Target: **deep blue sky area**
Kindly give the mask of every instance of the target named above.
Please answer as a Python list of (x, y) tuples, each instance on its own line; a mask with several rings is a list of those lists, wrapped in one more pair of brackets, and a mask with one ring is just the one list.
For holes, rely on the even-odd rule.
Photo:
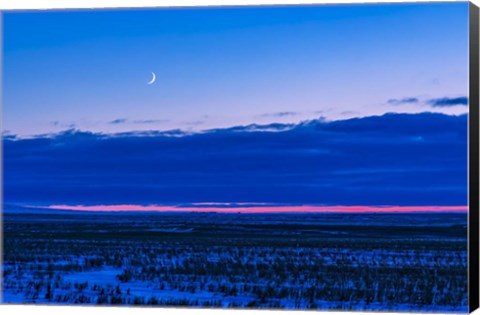
[[(467, 205), (468, 31), (468, 2), (445, 3), (186, 8), (157, 9), (6, 12), (3, 17), (3, 100), (4, 190), (5, 202), (32, 205), (73, 204), (165, 204), (207, 202), (246, 202), (279, 204), (440, 206)], [(157, 80), (150, 85), (153, 71)]]

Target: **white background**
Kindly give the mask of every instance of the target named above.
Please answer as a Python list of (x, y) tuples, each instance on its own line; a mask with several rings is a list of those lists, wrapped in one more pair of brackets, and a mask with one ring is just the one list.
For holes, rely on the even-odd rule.
[[(361, 1), (349, 0), (318, 1), (314, 0), (162, 0), (44, 0), (0, 0), (0, 10), (9, 9), (39, 9), (62, 8), (94, 8), (117, 7), (144, 7), (177, 6), (220, 5), (297, 4), (326, 3), (342, 3), (417, 2), (413, 0), (392, 0), (388, 1), (382, 0), (365, 0)], [(105, 307), (79, 306), (75, 307), (61, 306), (27, 306), (23, 305), (11, 306), (2, 305), (0, 308), (0, 314), (13, 314), (17, 315), (30, 314), (48, 314), (54, 315), (59, 314), (78, 315), (87, 313), (93, 315), (101, 314), (112, 315), (161, 315), (165, 314), (180, 315), (190, 314), (197, 315), (265, 315), (312, 314), (311, 311), (280, 311), (256, 310), (181, 309), (138, 307)], [(382, 313), (337, 312), (336, 312), (316, 312), (316, 314), (345, 315), (374, 314), (381, 315)], [(472, 2), (480, 7), (480, 0), (473, 0)], [(473, 314), (480, 315), (480, 309)], [(434, 2), (447, 2), (449, 1), (438, 0)]]

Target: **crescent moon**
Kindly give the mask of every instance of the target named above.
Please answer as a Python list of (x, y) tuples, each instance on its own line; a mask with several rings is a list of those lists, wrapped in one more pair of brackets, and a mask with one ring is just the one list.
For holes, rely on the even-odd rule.
[(152, 72), (152, 79), (148, 82), (146, 83), (149, 85), (153, 84), (156, 80), (156, 76), (154, 72)]

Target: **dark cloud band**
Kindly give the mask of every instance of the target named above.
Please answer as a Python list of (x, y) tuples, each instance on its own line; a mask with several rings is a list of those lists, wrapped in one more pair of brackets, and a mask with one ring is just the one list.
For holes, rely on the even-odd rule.
[(12, 137), (4, 138), (4, 202), (35, 204), (151, 204), (205, 202), (248, 202), (285, 204), (361, 205), (462, 205), (467, 203), (467, 115), (453, 116), (430, 113), (416, 114), (393, 114), (328, 122), (321, 119), (295, 124), (249, 125), (190, 134), (177, 130), (166, 132), (135, 132), (110, 135), (73, 131), (27, 139)]

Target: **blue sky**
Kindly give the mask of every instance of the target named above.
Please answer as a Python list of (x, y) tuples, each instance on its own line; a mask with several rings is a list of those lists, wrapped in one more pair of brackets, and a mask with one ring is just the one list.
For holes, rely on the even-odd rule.
[[(467, 108), (463, 103), (452, 106), (432, 106), (432, 99), (466, 97), (468, 85), (468, 3), (438, 3), (433, 4), (332, 5), (285, 7), (213, 8), (138, 10), (6, 12), (4, 17), (4, 128), (7, 133), (23, 136), (55, 132), (73, 128), (88, 131), (109, 133), (136, 130), (199, 130), (248, 124), (293, 123), (322, 116), (334, 120), (396, 112), (414, 113), (428, 111), (455, 114), (467, 113)], [(152, 71), (157, 74), (157, 83), (147, 86)], [(401, 102), (409, 99), (417, 102)]]

